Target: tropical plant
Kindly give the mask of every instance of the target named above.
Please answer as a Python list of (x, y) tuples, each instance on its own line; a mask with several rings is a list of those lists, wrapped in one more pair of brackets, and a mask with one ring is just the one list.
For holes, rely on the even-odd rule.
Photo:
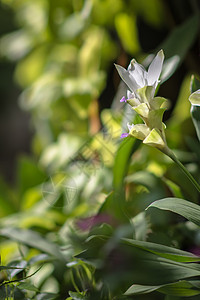
[(17, 180), (13, 188), (1, 178), (0, 185), (0, 250), (1, 254), (0, 275), (0, 299), (92, 299), (129, 299), (178, 300), (184, 297), (195, 300), (200, 296), (200, 228), (199, 188), (200, 168), (200, 83), (198, 77), (198, 57), (196, 47), (198, 41), (199, 1), (184, 1), (179, 4), (158, 0), (144, 1), (80, 0), (66, 1), (28, 0), (12, 1), (2, 0), (2, 11), (12, 11), (18, 30), (2, 34), (0, 47), (1, 59), (7, 62), (14, 61), (16, 65), (14, 77), (21, 90), (19, 102), (22, 109), (30, 113), (30, 123), (34, 132), (31, 155), (19, 158), (16, 173)]

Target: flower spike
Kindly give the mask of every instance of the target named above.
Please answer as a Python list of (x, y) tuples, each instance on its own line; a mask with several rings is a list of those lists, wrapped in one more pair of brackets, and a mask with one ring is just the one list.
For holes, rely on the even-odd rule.
[(161, 97), (155, 97), (155, 91), (157, 86), (159, 82), (159, 78), (161, 73), (164, 59), (164, 55), (163, 50), (160, 50), (155, 57), (151, 63), (147, 72), (145, 68), (134, 59), (132, 59), (129, 65), (127, 70), (120, 66), (116, 65), (117, 70), (120, 76), (127, 86), (127, 95), (122, 97), (121, 102), (125, 102), (132, 106), (132, 108), (141, 118), (144, 122), (144, 124), (135, 124), (130, 125), (128, 122), (127, 126), (130, 133), (124, 133), (120, 136), (123, 138), (129, 136), (137, 138), (141, 140), (146, 144), (157, 148), (166, 153), (168, 150), (165, 137), (165, 126), (162, 120), (165, 109), (163, 105), (166, 101), (166, 99)]

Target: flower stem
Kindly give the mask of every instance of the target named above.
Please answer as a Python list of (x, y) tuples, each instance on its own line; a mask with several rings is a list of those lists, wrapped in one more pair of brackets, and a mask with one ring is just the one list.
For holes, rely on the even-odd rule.
[(180, 168), (185, 174), (188, 178), (198, 191), (199, 193), (200, 191), (200, 186), (191, 174), (179, 160), (174, 153), (170, 150), (168, 154), (166, 153)]

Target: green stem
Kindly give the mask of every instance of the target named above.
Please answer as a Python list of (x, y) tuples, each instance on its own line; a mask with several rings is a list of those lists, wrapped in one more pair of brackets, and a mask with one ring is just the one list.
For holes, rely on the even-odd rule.
[(185, 174), (188, 178), (198, 191), (199, 193), (200, 191), (200, 186), (194, 178), (181, 162), (179, 160), (171, 150), (167, 153), (165, 151), (165, 154), (167, 154), (180, 168)]

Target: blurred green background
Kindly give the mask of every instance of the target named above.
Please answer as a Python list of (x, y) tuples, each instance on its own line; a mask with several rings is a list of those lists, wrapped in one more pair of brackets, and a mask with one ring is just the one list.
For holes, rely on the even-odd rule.
[[(127, 67), (133, 57), (147, 68), (156, 52), (162, 48), (166, 59), (162, 76), (163, 83), (157, 94), (168, 99), (168, 109), (164, 116), (167, 126), (167, 136), (170, 148), (177, 149), (180, 157), (194, 175), (199, 176), (199, 155), (195, 133), (190, 116), (190, 79), (192, 74), (199, 76), (200, 64), (200, 45), (199, 16), (200, 2), (196, 0), (56, 0), (0, 0), (0, 97), (1, 101), (0, 120), (0, 195), (1, 261), (2, 265), (21, 266), (24, 273), (17, 272), (1, 275), (0, 280), (15, 278), (19, 279), (34, 272), (38, 266), (44, 265), (27, 287), (11, 284), (7, 294), (15, 292), (15, 299), (68, 299), (78, 299), (67, 291), (86, 291), (90, 286), (93, 299), (119, 299), (130, 285), (132, 279), (130, 271), (124, 270), (125, 281), (119, 284), (121, 266), (129, 266), (127, 261), (120, 260), (120, 252), (131, 255), (127, 249), (113, 249), (121, 237), (133, 236), (138, 240), (149, 241), (188, 250), (199, 246), (198, 230), (184, 224), (170, 214), (159, 213), (146, 216), (144, 210), (152, 201), (169, 196), (182, 197), (198, 203), (199, 197), (189, 182), (172, 163), (154, 149), (140, 146), (134, 139), (126, 143), (119, 138), (128, 121), (132, 122), (134, 117), (129, 109), (118, 102), (124, 94), (124, 87), (114, 67), (114, 63)], [(87, 234), (96, 225), (93, 233), (113, 235), (113, 240), (101, 253), (91, 243), (91, 253), (85, 253), (85, 259), (93, 258), (92, 262), (74, 261), (74, 257), (87, 248)], [(101, 269), (101, 262), (107, 259), (113, 250), (114, 256), (109, 265)], [(151, 299), (173, 299), (155, 293)], [(142, 282), (140, 271), (133, 278)], [(151, 276), (147, 268), (147, 274), (144, 278), (145, 284)], [(0, 287), (0, 292), (6, 297), (6, 289)], [(129, 226), (130, 221), (135, 227), (135, 233)], [(115, 270), (115, 257), (120, 269)], [(161, 276), (155, 276), (155, 283), (159, 282)], [(141, 253), (132, 253), (141, 259)], [(94, 267), (101, 270), (95, 274)], [(110, 283), (110, 291), (105, 283)]]

